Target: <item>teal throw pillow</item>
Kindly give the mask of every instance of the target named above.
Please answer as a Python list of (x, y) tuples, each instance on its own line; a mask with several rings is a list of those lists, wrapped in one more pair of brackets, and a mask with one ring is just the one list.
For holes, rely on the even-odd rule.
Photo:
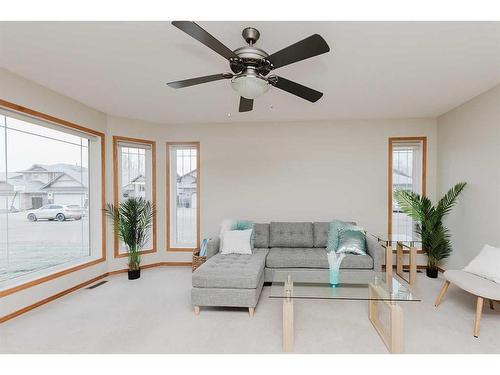
[(327, 239), (326, 248), (327, 252), (336, 252), (339, 245), (339, 237), (342, 231), (348, 228), (352, 228), (356, 227), (352, 224), (338, 220), (334, 220), (329, 223), (329, 229)]
[(351, 229), (347, 228), (340, 231), (339, 240), (339, 244), (336, 252), (340, 254), (340, 253), (360, 255), (366, 255), (366, 237), (364, 231), (356, 228)]

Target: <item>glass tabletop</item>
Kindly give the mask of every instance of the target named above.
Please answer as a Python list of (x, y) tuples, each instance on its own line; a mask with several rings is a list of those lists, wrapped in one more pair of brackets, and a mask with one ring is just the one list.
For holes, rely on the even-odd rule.
[(364, 275), (362, 279), (357, 280), (352, 278), (343, 280), (341, 270), (340, 279), (340, 283), (337, 287), (332, 287), (327, 283), (294, 281), (292, 275), (277, 277), (277, 281), (272, 282), (270, 298), (282, 299), (286, 298), (310, 300), (318, 299), (325, 300), (359, 300), (364, 301), (373, 300), (395, 302), (400, 302), (421, 301), (406, 285), (395, 277), (386, 275), (386, 273), (374, 273), (369, 275)]
[(422, 243), (421, 239), (415, 236), (410, 236), (402, 234), (398, 234), (376, 233), (366, 232), (366, 235), (375, 238), (380, 243), (387, 246), (393, 246), (399, 243), (405, 247), (415, 247), (420, 248)]

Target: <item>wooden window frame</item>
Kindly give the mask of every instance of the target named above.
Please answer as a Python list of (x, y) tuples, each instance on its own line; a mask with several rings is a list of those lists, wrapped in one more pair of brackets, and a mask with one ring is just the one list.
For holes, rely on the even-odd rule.
[[(113, 138), (113, 181), (114, 203), (116, 207), (119, 203), (119, 173), (118, 158), (119, 142), (125, 142), (139, 145), (147, 145), (151, 146), (152, 174), (151, 173), (152, 185), (152, 204), (155, 209), (152, 226), (152, 248), (139, 251), (140, 254), (148, 254), (157, 252), (157, 233), (156, 192), (156, 141), (114, 135)], [(119, 249), (119, 240), (116, 234), (114, 236), (114, 258), (120, 258), (127, 257), (127, 253), (120, 254)]]
[(426, 196), (427, 153), (427, 136), (409, 136), (407, 137), (390, 137), (388, 143), (388, 221), (387, 232), (389, 236), (392, 235), (392, 219), (393, 193), (392, 188), (393, 178), (393, 157), (392, 153), (393, 149), (393, 143), (400, 141), (410, 141), (422, 142), (422, 195)]
[(102, 253), (100, 258), (71, 267), (70, 268), (55, 272), (31, 281), (2, 290), (0, 290), (0, 298), (55, 279), (83, 269), (106, 261), (106, 218), (104, 209), (106, 204), (106, 189), (105, 184), (106, 172), (105, 168), (106, 164), (106, 139), (104, 133), (40, 112), (16, 104), (11, 102), (0, 99), (0, 107), (9, 110), (23, 114), (44, 121), (55, 124), (64, 128), (75, 130), (95, 136), (100, 138), (101, 146), (101, 183), (102, 229)]
[[(166, 245), (167, 251), (178, 252), (192, 252), (200, 248), (200, 209), (201, 205), (200, 194), (201, 169), (200, 146), (200, 141), (190, 141), (186, 142), (166, 142), (166, 200), (167, 210), (166, 214), (167, 218), (166, 223)], [(196, 244), (194, 248), (174, 248), (170, 246), (171, 218), (171, 212), (170, 195), (171, 191), (170, 172), (170, 154), (172, 146), (194, 146), (197, 151), (196, 161), (197, 165), (197, 180), (196, 185), (197, 189), (196, 196), (197, 200), (196, 215), (197, 215), (196, 220), (197, 229), (196, 238)]]

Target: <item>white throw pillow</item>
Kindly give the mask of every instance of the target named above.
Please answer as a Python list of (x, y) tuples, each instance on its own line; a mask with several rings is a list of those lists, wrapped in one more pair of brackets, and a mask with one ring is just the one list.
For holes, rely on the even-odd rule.
[(222, 243), (221, 254), (229, 254), (233, 253), (242, 254), (252, 254), (250, 239), (252, 233), (252, 229), (247, 230), (243, 230), (223, 231), (222, 236), (223, 241)]
[(230, 231), (232, 227), (232, 223), (235, 221), (231, 219), (224, 219), (221, 224), (221, 228), (219, 237), (220, 239), (219, 248), (222, 249), (223, 247), (223, 235), (225, 231)]
[(495, 282), (500, 284), (500, 249), (489, 245), (485, 245), (481, 251), (463, 270), (470, 273), (477, 275)]

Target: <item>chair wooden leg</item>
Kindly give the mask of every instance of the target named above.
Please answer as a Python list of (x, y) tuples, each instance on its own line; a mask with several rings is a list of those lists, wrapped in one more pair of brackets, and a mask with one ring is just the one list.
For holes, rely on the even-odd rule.
[(194, 305), (194, 313), (197, 317), (200, 313), (200, 307), (196, 305), (195, 307)]
[(249, 312), (249, 316), (252, 317), (253, 317), (255, 313), (255, 309), (254, 307), (250, 307), (248, 308)]
[(437, 297), (435, 302), (435, 306), (438, 307), (450, 284), (451, 283), (447, 280), (446, 280), (443, 285), (440, 291), (438, 296)]
[(477, 297), (476, 314), (475, 318), (474, 331), (474, 337), (478, 338), (477, 337), (479, 336), (480, 326), (480, 321), (482, 313), (483, 305), (483, 298), (481, 297)]
[(489, 302), (491, 311), (492, 310), (494, 310), (494, 301), (490, 299)]

